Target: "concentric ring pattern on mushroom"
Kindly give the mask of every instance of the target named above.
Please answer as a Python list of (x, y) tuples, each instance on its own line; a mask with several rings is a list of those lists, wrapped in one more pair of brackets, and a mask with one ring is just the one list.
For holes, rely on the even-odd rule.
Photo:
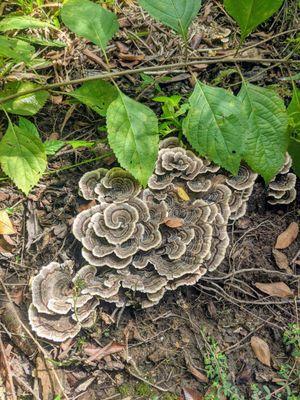
[[(137, 181), (127, 172), (120, 168), (100, 169), (86, 173), (79, 182), (81, 194), (86, 200), (95, 200), (98, 204), (78, 214), (73, 225), (73, 234), (82, 244), (82, 255), (87, 263), (74, 275), (71, 262), (60, 264), (54, 262), (43, 268), (32, 281), (32, 302), (29, 313), (30, 325), (39, 336), (58, 342), (76, 336), (82, 327), (92, 327), (96, 316), (96, 308), (101, 300), (113, 303), (120, 307), (134, 304), (144, 308), (158, 304), (166, 292), (185, 285), (194, 285), (208, 271), (213, 271), (223, 262), (229, 242), (227, 228), (229, 220), (236, 220), (244, 215), (257, 177), (247, 166), (242, 165), (238, 175), (233, 177), (206, 159), (198, 157), (191, 151), (180, 146), (176, 137), (162, 141), (155, 169), (146, 189), (142, 189)], [(296, 198), (295, 184), (296, 176), (290, 172), (291, 160), (287, 153), (285, 165), (268, 187), (269, 203), (274, 204), (288, 204)]]

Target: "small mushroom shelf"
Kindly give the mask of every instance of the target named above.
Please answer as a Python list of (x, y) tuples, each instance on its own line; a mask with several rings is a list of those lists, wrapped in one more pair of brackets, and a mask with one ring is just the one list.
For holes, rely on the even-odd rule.
[[(118, 167), (109, 170), (102, 168), (86, 173), (79, 182), (80, 191), (86, 200), (95, 200), (98, 204), (77, 215), (73, 225), (73, 234), (82, 244), (82, 254), (87, 264), (74, 274), (70, 261), (61, 265), (55, 262), (43, 267), (32, 283), (32, 303), (29, 310), (30, 325), (39, 336), (58, 342), (76, 336), (82, 327), (91, 327), (95, 320), (95, 310), (101, 300), (115, 304), (119, 307), (138, 303), (143, 309), (158, 304), (166, 292), (185, 285), (194, 285), (206, 272), (215, 270), (223, 262), (229, 242), (227, 227), (229, 220), (236, 220), (245, 214), (257, 175), (243, 164), (237, 176), (230, 176), (217, 166), (206, 159), (197, 157), (192, 151), (183, 149), (176, 138), (168, 138), (161, 143), (155, 170), (148, 183), (148, 188), (142, 189), (139, 184), (129, 173)], [(290, 203), (296, 198), (295, 182), (297, 177), (290, 172), (291, 160), (288, 154), (283, 168), (270, 184), (268, 190), (271, 204)]]

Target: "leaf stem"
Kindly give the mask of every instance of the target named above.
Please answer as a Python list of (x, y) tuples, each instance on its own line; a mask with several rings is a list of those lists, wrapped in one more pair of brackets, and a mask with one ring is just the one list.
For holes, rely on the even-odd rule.
[(19, 92), (0, 99), (0, 105), (7, 101), (29, 94), (35, 93), (44, 90), (48, 90), (75, 84), (102, 79), (110, 79), (115, 77), (119, 77), (127, 75), (132, 75), (149, 72), (166, 71), (170, 72), (174, 69), (201, 64), (234, 63), (277, 63), (300, 64), (300, 60), (290, 59), (276, 59), (246, 58), (227, 58), (222, 57), (206, 59), (201, 58), (186, 62), (182, 62), (141, 68), (110, 72), (100, 74), (82, 78), (44, 85), (42, 85), (33, 89)]

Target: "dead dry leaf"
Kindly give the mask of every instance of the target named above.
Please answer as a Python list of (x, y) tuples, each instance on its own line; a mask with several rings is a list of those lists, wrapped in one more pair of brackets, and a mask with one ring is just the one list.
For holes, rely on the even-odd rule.
[(80, 205), (77, 207), (78, 212), (81, 212), (89, 209), (93, 207), (97, 204), (96, 200), (92, 200), (87, 203)]
[(269, 347), (267, 343), (262, 339), (256, 336), (252, 336), (251, 341), (251, 346), (254, 353), (258, 360), (263, 364), (270, 367), (271, 365), (271, 359)]
[(8, 214), (6, 210), (1, 210), (0, 213), (0, 234), (3, 235), (11, 235), (16, 233)]
[(286, 255), (282, 252), (276, 249), (274, 249), (272, 250), (275, 261), (278, 268), (292, 274), (293, 272), (291, 268), (289, 266), (289, 261)]
[(282, 298), (293, 297), (294, 295), (293, 291), (283, 282), (276, 282), (274, 283), (266, 283), (268, 284), (262, 283), (255, 283), (255, 286), (260, 290), (268, 295)]
[(177, 187), (176, 190), (177, 193), (180, 198), (181, 199), (185, 201), (189, 201), (190, 199), (189, 195), (187, 193), (184, 188), (181, 187)]
[[(38, 355), (36, 359), (36, 376), (39, 380), (41, 387), (42, 399), (51, 400), (55, 398), (55, 396), (62, 394), (62, 391), (54, 373), (54, 368), (52, 364), (43, 357)], [(62, 369), (56, 369), (56, 373), (62, 385), (64, 385), (65, 377)]]
[(191, 388), (183, 388), (182, 391), (182, 396), (183, 394), (182, 400), (203, 400), (203, 396), (196, 390)]
[(205, 375), (193, 366), (191, 359), (186, 354), (185, 356), (185, 360), (187, 368), (189, 371), (196, 379), (202, 383), (208, 383), (208, 379), (206, 375)]
[(181, 218), (166, 218), (164, 222), (165, 225), (171, 228), (178, 228), (183, 226), (184, 222)]
[(140, 61), (144, 60), (145, 56), (146, 55), (141, 54), (137, 55), (128, 53), (124, 53), (120, 52), (118, 55), (119, 58), (124, 61), (131, 61), (129, 62), (136, 61)]
[(190, 372), (199, 382), (204, 383), (208, 383), (208, 379), (206, 375), (205, 375), (193, 366), (190, 363), (188, 366), (188, 369)]
[(276, 249), (284, 249), (290, 246), (294, 241), (297, 237), (299, 232), (299, 226), (296, 222), (292, 222), (287, 229), (278, 236), (275, 246)]
[(12, 252), (13, 250), (13, 246), (6, 240), (5, 235), (1, 237), (0, 238), (0, 254), (4, 254), (5, 255), (8, 257), (13, 256)]
[(88, 344), (83, 347), (84, 352), (88, 355), (90, 356), (87, 360), (88, 363), (96, 360), (99, 361), (105, 357), (111, 354), (119, 353), (125, 349), (125, 345), (115, 342), (111, 342), (102, 348), (99, 346), (95, 346), (91, 344)]

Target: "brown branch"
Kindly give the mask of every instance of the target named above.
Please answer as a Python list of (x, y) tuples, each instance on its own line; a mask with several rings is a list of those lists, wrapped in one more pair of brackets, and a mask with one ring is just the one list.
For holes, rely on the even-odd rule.
[(288, 59), (272, 59), (250, 58), (222, 58), (218, 57), (218, 58), (203, 59), (203, 58), (186, 62), (182, 62), (141, 68), (105, 73), (82, 78), (44, 85), (42, 85), (33, 89), (19, 92), (0, 99), (0, 105), (10, 100), (26, 95), (38, 92), (44, 90), (49, 90), (65, 86), (101, 79), (110, 79), (115, 77), (119, 77), (127, 75), (132, 75), (149, 72), (162, 71), (172, 72), (173, 69), (186, 67), (189, 66), (195, 66), (199, 64), (235, 63), (277, 63), (300, 64), (300, 60)]

